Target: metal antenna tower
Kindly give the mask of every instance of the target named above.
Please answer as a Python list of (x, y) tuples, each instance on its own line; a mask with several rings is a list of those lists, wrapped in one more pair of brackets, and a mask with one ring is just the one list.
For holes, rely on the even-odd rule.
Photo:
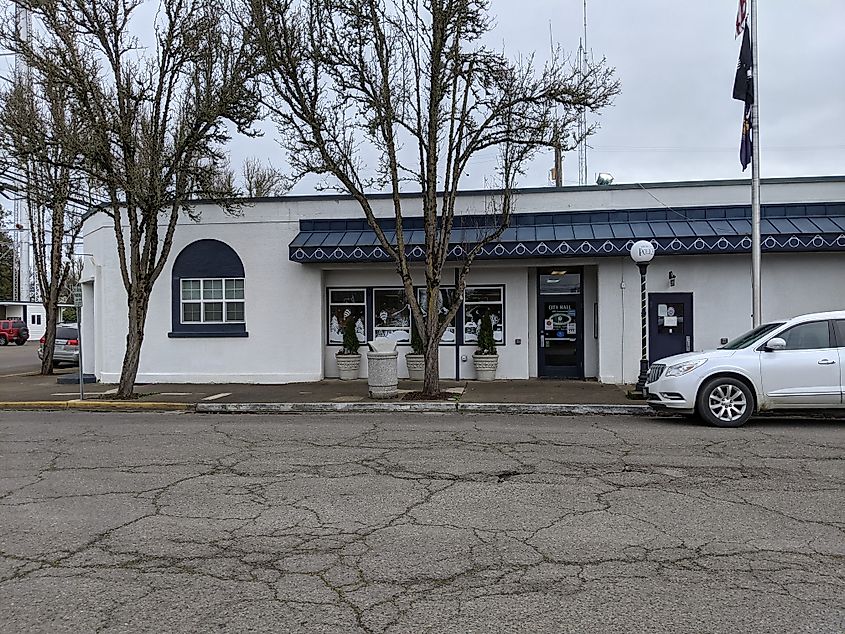
[[(587, 145), (587, 117), (586, 108), (582, 108), (579, 114), (578, 123), (578, 136), (580, 140), (578, 152), (578, 167), (579, 175), (578, 177), (579, 185), (587, 185), (588, 166)], [(587, 45), (587, 0), (583, 0), (583, 37), (579, 43), (578, 60), (578, 66), (582, 79), (588, 70)]]
[[(24, 190), (19, 192), (14, 201), (13, 254), (13, 301), (30, 301), (30, 257), (29, 250), (30, 246), (28, 220), (28, 195), (27, 188), (29, 175), (24, 173)], [(25, 40), (30, 42), (31, 34), (31, 17), (29, 11), (18, 6), (15, 10), (16, 26)], [(15, 57), (15, 73), (17, 77), (29, 77), (30, 72), (25, 59), (18, 53)]]

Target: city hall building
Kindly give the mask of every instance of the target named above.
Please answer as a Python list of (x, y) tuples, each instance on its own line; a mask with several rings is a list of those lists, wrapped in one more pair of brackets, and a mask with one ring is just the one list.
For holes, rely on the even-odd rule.
[[(487, 246), (472, 267), (463, 296), (454, 293), (455, 267), (448, 269), (438, 303), (444, 310), (458, 301), (461, 308), (440, 343), (440, 374), (445, 379), (473, 380), (473, 356), (481, 314), (490, 313), (499, 355), (498, 378), (564, 377), (593, 378), (609, 383), (635, 382), (640, 356), (640, 277), (628, 251), (636, 240), (650, 240), (657, 252), (648, 270), (648, 335), (651, 360), (672, 354), (714, 347), (752, 327), (750, 186), (747, 180), (519, 189), (513, 218), (500, 240)], [(138, 382), (209, 383), (219, 382), (276, 383), (312, 381), (338, 376), (335, 357), (342, 341), (342, 325), (352, 317), (361, 342), (381, 336), (396, 339), (400, 352), (409, 352), (411, 317), (396, 271), (353, 199), (344, 196), (314, 195), (245, 200), (239, 215), (230, 215), (214, 204), (197, 203), (200, 221), (181, 218), (168, 262), (152, 293), (138, 375)], [(810, 312), (845, 308), (845, 177), (810, 177), (762, 181), (762, 288), (764, 321)], [(84, 223), (83, 324), (84, 371), (109, 384), (118, 381), (126, 338), (127, 310), (111, 219), (102, 213), (91, 213)], [(488, 216), (484, 213), (492, 191), (467, 191), (459, 196), (450, 258), (457, 263)], [(422, 259), (424, 238), (418, 194), (403, 195), (406, 238), (412, 259)], [(372, 202), (389, 237), (393, 226), (391, 197), (377, 194)], [(403, 354), (399, 354), (399, 376), (407, 376)], [(416, 270), (420, 295), (425, 292), (422, 271)]]

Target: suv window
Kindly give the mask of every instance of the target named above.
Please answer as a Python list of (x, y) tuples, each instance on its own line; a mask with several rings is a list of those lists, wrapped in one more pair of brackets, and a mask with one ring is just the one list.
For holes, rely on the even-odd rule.
[(57, 327), (56, 334), (56, 339), (78, 339), (78, 332), (76, 328), (66, 327)]
[(21, 329), (26, 327), (26, 323), (22, 321), (16, 321), (12, 322), (12, 327), (15, 328)]
[(10, 323), (7, 321), (2, 321), (4, 322), (0, 322), (0, 329), (4, 330), (8, 330), (10, 327)]
[(834, 320), (834, 328), (836, 339), (836, 343), (838, 347), (845, 347), (845, 320)]
[(822, 349), (831, 347), (829, 323), (826, 321), (811, 322), (797, 325), (778, 335), (786, 341), (786, 350)]
[(744, 348), (756, 341), (766, 334), (783, 325), (783, 321), (778, 323), (770, 323), (761, 325), (720, 347), (720, 349), (733, 350)]

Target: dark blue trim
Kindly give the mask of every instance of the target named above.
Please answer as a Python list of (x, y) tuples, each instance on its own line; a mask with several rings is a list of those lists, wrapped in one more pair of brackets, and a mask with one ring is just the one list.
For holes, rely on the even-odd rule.
[(248, 337), (245, 323), (222, 323), (218, 324), (196, 323), (182, 324), (181, 319), (181, 280), (197, 278), (245, 278), (243, 263), (237, 253), (228, 245), (220, 241), (211, 239), (202, 239), (187, 245), (177, 256), (173, 266), (171, 281), (172, 329), (168, 336), (172, 338), (227, 337)]
[(177, 331), (168, 333), (168, 338), (228, 338), (232, 337), (239, 338), (249, 337), (248, 331), (217, 331), (205, 330), (203, 331), (195, 331), (191, 332), (187, 331)]
[(244, 267), (237, 253), (228, 245), (220, 241), (212, 239), (202, 239), (187, 245), (179, 254), (174, 262), (172, 276), (178, 278), (218, 278), (222, 277), (239, 278), (244, 277)]
[[(749, 252), (751, 245), (750, 207), (734, 206), (659, 209), (532, 213), (514, 215), (499, 241), (485, 246), (477, 259), (541, 258), (546, 257), (593, 257), (626, 255), (636, 240), (650, 240), (660, 253), (682, 255)], [(823, 203), (764, 205), (761, 226), (763, 252), (845, 251), (845, 202)], [(289, 259), (299, 262), (380, 262), (391, 260), (361, 218), (340, 220), (300, 220), (300, 232), (290, 244)], [(483, 216), (456, 216), (449, 257), (452, 261), (462, 259), (468, 247), (474, 244), (495, 225), (495, 219)], [(405, 219), (407, 252), (411, 260), (421, 261), (426, 257), (421, 217)], [(381, 222), (389, 237), (396, 219), (385, 219)]]

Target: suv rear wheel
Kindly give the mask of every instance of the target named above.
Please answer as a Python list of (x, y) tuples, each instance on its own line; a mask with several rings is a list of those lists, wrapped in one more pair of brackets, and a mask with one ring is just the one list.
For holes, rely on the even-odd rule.
[(15, 344), (19, 346), (24, 345), (26, 342), (26, 340), (21, 338), (19, 338), (15, 340)]
[(709, 424), (721, 427), (739, 427), (746, 423), (753, 413), (754, 407), (754, 400), (750, 389), (742, 382), (736, 379), (728, 377), (716, 377), (706, 382), (699, 393), (697, 401), (697, 413)]

